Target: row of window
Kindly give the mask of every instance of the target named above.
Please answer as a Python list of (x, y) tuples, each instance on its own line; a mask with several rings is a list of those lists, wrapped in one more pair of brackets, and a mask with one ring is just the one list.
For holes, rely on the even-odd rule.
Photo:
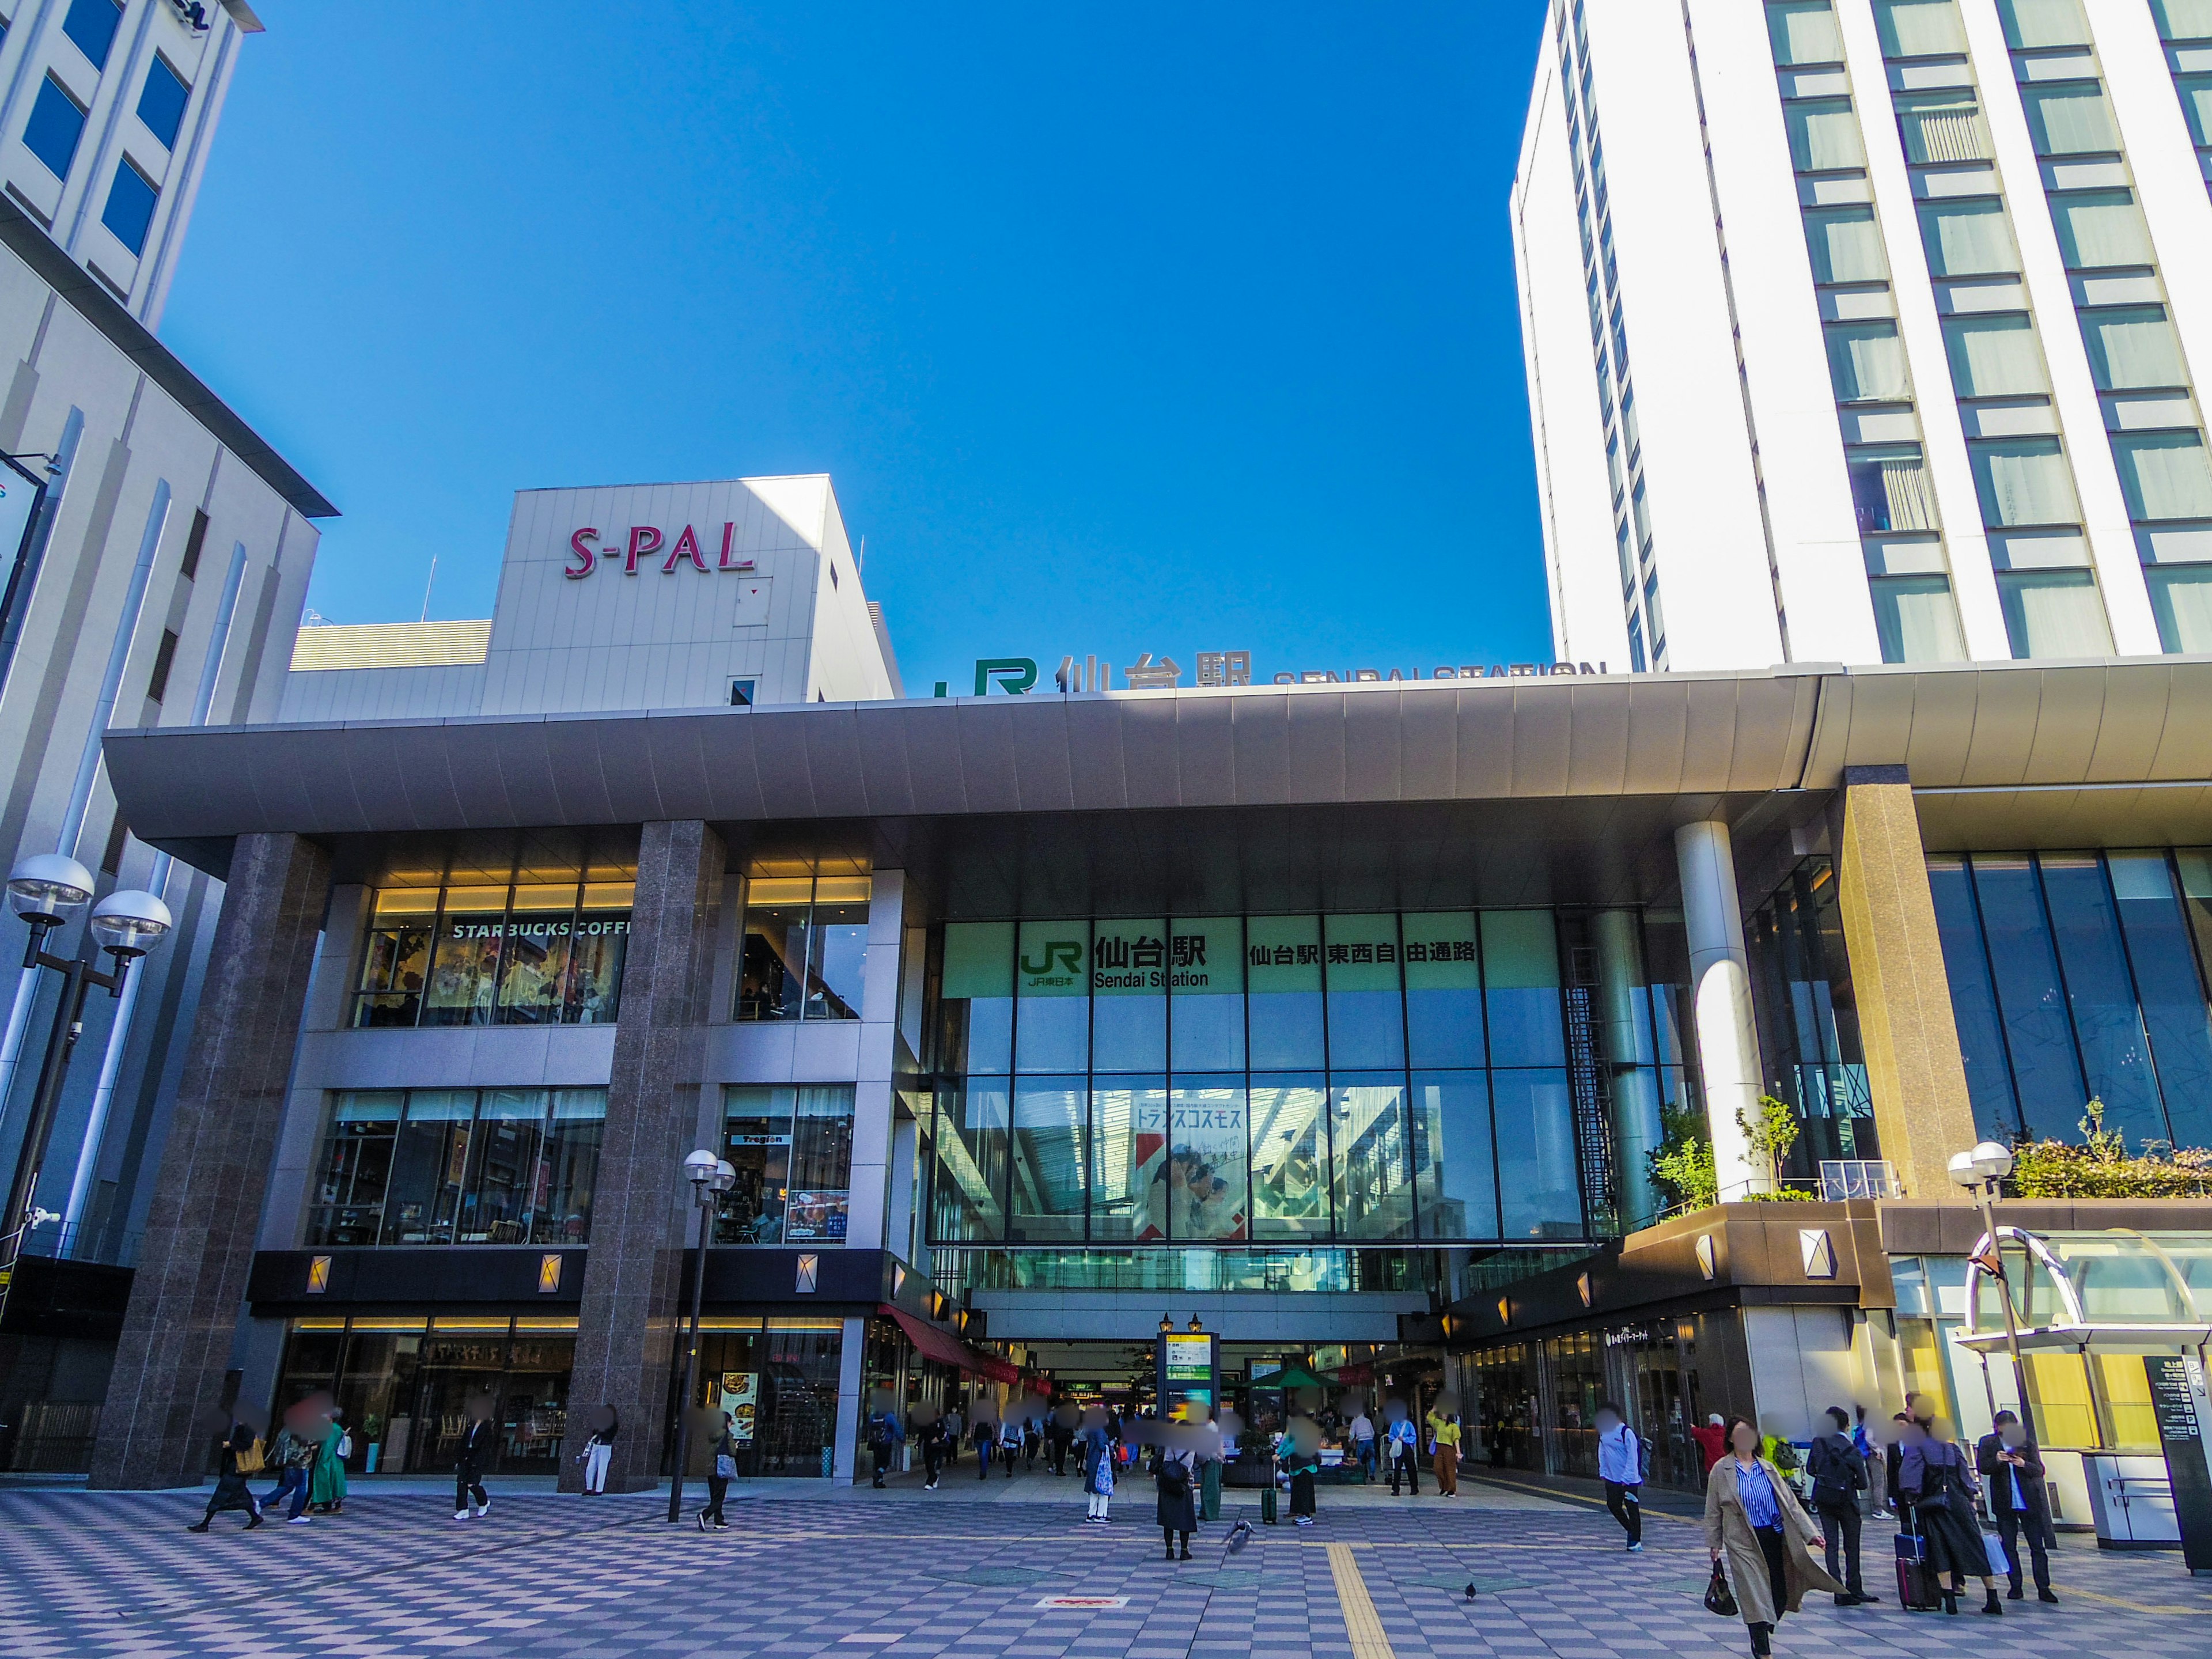
[(607, 1024), (616, 1019), (635, 886), (629, 879), (571, 878), (483, 885), (380, 889), (374, 894), (350, 1022), (356, 1026), (477, 1026), (497, 1024)]
[(2153, 15), (2166, 51), (2169, 66), (2188, 130), (2197, 153), (2201, 173), (2212, 190), (2212, 0), (2150, 0)]
[[(58, 179), (65, 179), (73, 163), (89, 112), (58, 77), (50, 73), (42, 81), (21, 137), (25, 147)], [(143, 252), (160, 195), (160, 184), (127, 155), (119, 161), (101, 215), (101, 222), (134, 256)], [(167, 151), (174, 149), (191, 92), (188, 82), (164, 55), (154, 54), (135, 109), (140, 126)], [(105, 69), (122, 13), (118, 0), (74, 0), (61, 30), (97, 71)]]

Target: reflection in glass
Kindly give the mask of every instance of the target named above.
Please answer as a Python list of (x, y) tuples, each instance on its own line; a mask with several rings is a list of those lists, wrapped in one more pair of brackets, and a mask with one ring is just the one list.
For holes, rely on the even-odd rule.
[(1066, 1073), (1087, 1069), (1091, 1002), (1088, 991), (1089, 924), (1077, 919), (1020, 924), (1017, 962), (1017, 1069), (1025, 1072)]
[(1484, 977), (1492, 1066), (1559, 1065), (1565, 1062), (1565, 1041), (1559, 991), (1559, 963), (1553, 915), (1547, 910), (1486, 911), (1481, 917)]
[(417, 1091), (410, 1094), (395, 1151), (392, 1194), (386, 1206), (384, 1244), (441, 1244), (452, 1243), (465, 1183), (470, 1135), (475, 1113), (475, 1094), (461, 1091)]
[(941, 1066), (955, 1073), (1002, 1073), (1011, 1070), (1012, 1055), (1014, 925), (1011, 922), (949, 923), (945, 929), (939, 1010)]
[(1239, 1240), (1247, 1237), (1249, 1202), (1247, 1186), (1247, 1098), (1242, 1074), (1231, 1079), (1178, 1078), (1173, 1089), (1166, 1174), (1169, 1237), (1176, 1242)]
[(1254, 1076), (1250, 1096), (1252, 1196), (1252, 1231), (1255, 1237), (1326, 1237), (1329, 1232), (1328, 1113), (1328, 1093), (1321, 1077)]
[(737, 1172), (736, 1184), (720, 1203), (714, 1227), (716, 1243), (725, 1244), (781, 1243), (783, 1218), (788, 1194), (792, 1128), (788, 1103), (782, 1091), (769, 1088), (730, 1088), (726, 1092), (723, 1155)]
[(1095, 1079), (1091, 1097), (1090, 1142), (1091, 1238), (1102, 1242), (1162, 1241), (1167, 1222), (1164, 1187), (1158, 1182), (1163, 1170), (1168, 1109), (1167, 1091), (1158, 1078), (1112, 1078)]
[(552, 1112), (541, 1182), (543, 1197), (533, 1207), (532, 1243), (543, 1245), (580, 1245), (588, 1242), (597, 1164), (605, 1129), (606, 1093), (599, 1089), (566, 1089), (552, 1091)]
[(1085, 1237), (1086, 1187), (1085, 1137), (1085, 1092), (1084, 1079), (1023, 1079), (1017, 1084), (1013, 1096), (1012, 1194), (1009, 1238), (1014, 1242), (1078, 1242)]
[(1326, 1062), (1322, 1026), (1322, 951), (1319, 919), (1312, 916), (1255, 916), (1246, 925), (1250, 1064), (1255, 1070), (1320, 1067)]
[(434, 1026), (484, 1025), (491, 1023), (507, 890), (502, 887), (447, 888), (439, 927), (422, 1024)]
[(738, 1013), (739, 1020), (795, 1021), (802, 1017), (808, 955), (808, 931), (811, 878), (755, 878), (748, 884)]
[(2088, 1092), (2083, 1082), (2057, 961), (2032, 860), (2021, 856), (1975, 856), (1972, 868), (2024, 1126), (2032, 1135), (2072, 1140)]
[(1406, 1012), (1410, 1063), (1417, 1068), (1483, 1065), (1485, 1050), (1480, 971), (1474, 915), (1471, 912), (1412, 914), (1402, 918)]
[(2125, 1133), (2132, 1143), (2167, 1139), (2142, 1022), (2119, 932), (2113, 901), (2100, 860), (2094, 854), (2043, 854), (2039, 860), (2088, 1091), (2105, 1104), (2107, 1127)]
[(1170, 969), (1172, 1004), (1171, 1033), (1176, 1071), (1242, 1071), (1245, 1066), (1244, 945), (1242, 919), (1228, 917), (1176, 920), (1170, 927)]
[(1584, 1231), (1568, 1083), (1564, 1071), (1499, 1071), (1492, 1074), (1504, 1237), (1579, 1237)]
[(2004, 1033), (1968, 866), (1964, 858), (1931, 857), (1928, 861), (1929, 877), (1970, 1098), (1978, 1126), (1994, 1139), (2008, 1140), (2021, 1127), (2006, 1054)]
[(855, 1090), (850, 1085), (805, 1085), (787, 1091), (793, 1101), (791, 1189), (785, 1218), (784, 1243), (842, 1243), (847, 1234)]
[(1414, 1229), (1403, 1076), (1347, 1077), (1332, 1073), (1330, 1092), (1331, 1132), (1334, 1146), (1334, 1194), (1337, 1237), (1349, 1241), (1411, 1239)]
[(411, 1026), (417, 1024), (427, 975), (440, 892), (434, 889), (382, 889), (375, 894), (354, 1023), (360, 1026)]
[(971, 1079), (940, 1085), (936, 1094), (935, 1159), (931, 1184), (931, 1237), (951, 1243), (1000, 1241), (1005, 1234), (1004, 1194), (1007, 1170), (1010, 1101), (1004, 1079)]
[(1158, 1072), (1166, 1064), (1169, 945), (1164, 920), (1099, 921), (1093, 928), (1090, 980), (1092, 994), (1092, 1068), (1099, 1072)]
[(817, 879), (809, 930), (809, 966), (805, 1018), (858, 1019), (861, 1018), (867, 948), (870, 878), (823, 878)]
[(544, 1090), (494, 1090), (482, 1096), (472, 1149), (467, 1192), (459, 1226), (459, 1242), (516, 1244), (527, 1243), (529, 1212), (539, 1170), (540, 1143), (546, 1117), (546, 1095)]
[(1329, 1062), (1333, 1068), (1388, 1067), (1405, 1064), (1405, 1027), (1398, 959), (1397, 917), (1389, 915), (1330, 915), (1324, 919)]
[(1499, 1237), (1495, 1167), (1487, 1080), (1482, 1073), (1416, 1073), (1413, 1088), (1413, 1158), (1422, 1237), (1430, 1240), (1484, 1239)]

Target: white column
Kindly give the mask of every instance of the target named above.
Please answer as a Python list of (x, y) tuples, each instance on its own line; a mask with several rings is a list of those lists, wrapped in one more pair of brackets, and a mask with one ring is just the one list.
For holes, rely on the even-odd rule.
[(1725, 1201), (1773, 1188), (1771, 1171), (1755, 1168), (1738, 1117), (1754, 1121), (1763, 1087), (1729, 831), (1723, 823), (1710, 821), (1684, 825), (1676, 832), (1676, 848), (1691, 966), (1693, 1018), (1720, 1199)]

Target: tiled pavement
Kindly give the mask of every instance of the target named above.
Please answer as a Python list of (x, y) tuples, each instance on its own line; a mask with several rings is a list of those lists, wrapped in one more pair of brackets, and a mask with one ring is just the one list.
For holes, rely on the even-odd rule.
[[(490, 1516), (456, 1524), (444, 1499), (428, 1491), (358, 1489), (343, 1516), (243, 1534), (234, 1514), (204, 1537), (181, 1530), (204, 1502), (189, 1495), (0, 1491), (0, 1650), (10, 1656), (431, 1656), (456, 1648), (501, 1656), (948, 1654), (957, 1659), (1695, 1659), (1748, 1651), (1742, 1626), (1703, 1612), (1705, 1554), (1694, 1524), (1653, 1514), (1642, 1556), (1626, 1556), (1611, 1519), (1586, 1504), (1468, 1482), (1461, 1499), (1389, 1504), (1375, 1494), (1324, 1500), (1316, 1528), (1262, 1527), (1249, 1549), (1224, 1559), (1225, 1522), (1257, 1515), (1249, 1494), (1231, 1493), (1223, 1523), (1204, 1530), (1191, 1564), (1164, 1564), (1142, 1488), (1126, 1488), (1110, 1528), (1085, 1524), (1069, 1481), (983, 1502), (950, 1479), (937, 1494), (756, 1486), (732, 1492), (731, 1532), (710, 1535), (665, 1525), (665, 1495), (585, 1500), (540, 1492), (497, 1494)], [(2010, 1602), (2003, 1622), (1872, 1608), (1842, 1613), (1819, 1597), (1783, 1626), (1777, 1650), (1786, 1659), (1991, 1653), (2031, 1659), (2200, 1659), (2212, 1652), (2212, 1582), (2192, 1582), (2172, 1554), (2114, 1556), (2069, 1541), (2058, 1559), (2062, 1607)], [(1869, 1527), (1869, 1560), (1887, 1569), (1889, 1528)], [(1090, 1608), (1045, 1605), (1067, 1595), (1121, 1603)]]

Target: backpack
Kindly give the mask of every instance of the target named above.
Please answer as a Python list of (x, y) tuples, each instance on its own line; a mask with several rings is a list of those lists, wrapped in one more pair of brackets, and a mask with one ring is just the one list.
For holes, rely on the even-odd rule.
[(235, 1468), (240, 1475), (250, 1475), (263, 1473), (265, 1468), (265, 1453), (262, 1439), (257, 1435), (252, 1439), (248, 1448), (234, 1454)]
[(1162, 1462), (1157, 1475), (1158, 1487), (1161, 1496), (1172, 1499), (1179, 1499), (1188, 1495), (1190, 1490), (1190, 1470), (1186, 1463), (1176, 1458), (1169, 1458)]

